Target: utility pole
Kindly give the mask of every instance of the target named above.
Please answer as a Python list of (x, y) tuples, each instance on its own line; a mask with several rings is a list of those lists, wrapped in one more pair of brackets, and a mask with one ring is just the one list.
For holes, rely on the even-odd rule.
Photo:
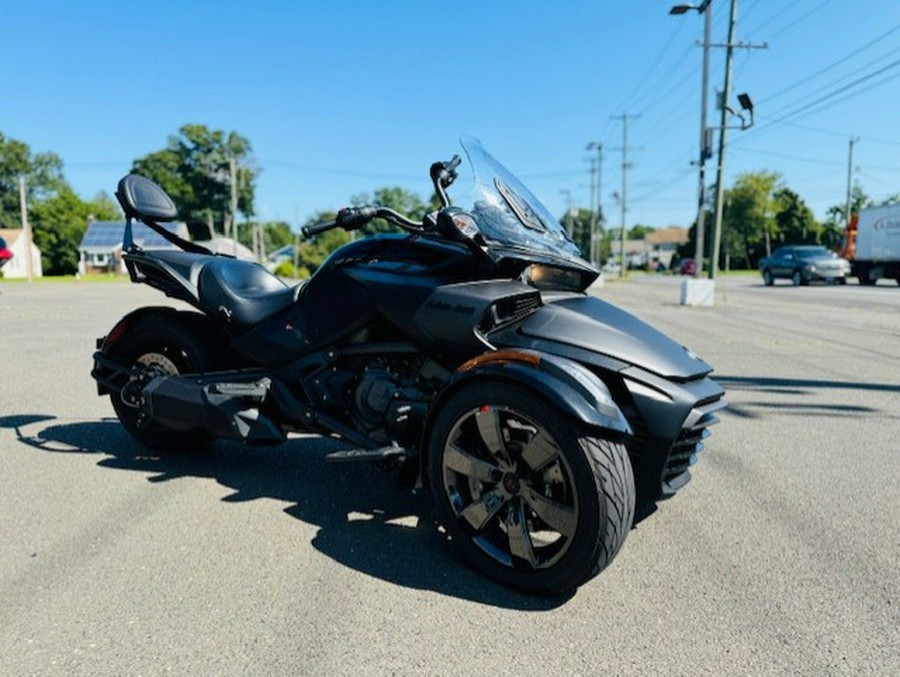
[(714, 280), (718, 269), (718, 261), (721, 242), (721, 233), (724, 202), (724, 169), (728, 115), (728, 102), (730, 98), (731, 90), (734, 33), (736, 22), (737, 0), (731, 0), (729, 26), (726, 47), (726, 53), (725, 76), (721, 115), (721, 121), (718, 152), (716, 188), (716, 203), (712, 257), (710, 264), (709, 278)]
[[(595, 157), (592, 156), (587, 158), (589, 165), (590, 188), (589, 207), (591, 211), (589, 227), (590, 234), (593, 235), (593, 212), (595, 200), (595, 194), (596, 184), (595, 184), (597, 168), (597, 161)], [(591, 242), (590, 249), (590, 260), (593, 261), (593, 245)], [(590, 149), (592, 145), (588, 144), (588, 149)]]
[(22, 235), (24, 240), (25, 262), (27, 279), (30, 284), (33, 280), (33, 242), (31, 229), (28, 217), (26, 197), (26, 183), (24, 177), (19, 177), (19, 184), (20, 208), (21, 215)]
[(711, 21), (710, 0), (703, 4), (704, 26), (702, 76), (699, 172), (698, 213), (696, 224), (695, 277), (699, 280), (702, 276), (705, 246), (706, 181), (705, 176), (705, 162), (711, 156), (710, 139), (707, 131), (708, 88), (709, 70), (709, 56)]
[(233, 254), (237, 257), (237, 224), (236, 220), (237, 204), (237, 177), (236, 162), (233, 153), (229, 158), (230, 186), (230, 218), (233, 243)]
[(596, 158), (588, 158), (591, 162), (591, 203), (590, 207), (591, 211), (590, 228), (590, 260), (593, 265), (597, 266), (599, 256), (597, 244), (597, 228), (599, 221), (601, 209), (602, 193), (602, 171), (603, 149), (602, 143), (598, 142), (589, 142), (586, 148), (588, 150), (596, 150), (597, 154)]
[(855, 143), (859, 141), (859, 137), (854, 137), (849, 140), (849, 154), (848, 161), (847, 184), (845, 222), (845, 228), (849, 228), (851, 216), (852, 179), (853, 169), (853, 153)]
[(571, 190), (567, 189), (561, 189), (560, 192), (564, 197), (566, 201), (566, 210), (565, 223), (566, 231), (571, 239), (573, 235), (574, 230), (572, 214), (573, 208), (573, 204)]
[[(734, 112), (727, 106), (731, 95), (733, 51), (735, 47), (750, 49), (759, 48), (763, 49), (767, 48), (767, 44), (756, 45), (745, 43), (735, 43), (734, 38), (737, 16), (737, 0), (731, 0), (728, 33), (726, 45), (713, 45), (718, 47), (722, 46), (726, 47), (726, 56), (724, 90), (722, 96), (720, 132), (718, 150), (715, 215), (713, 245), (709, 274), (709, 278), (714, 280), (718, 269), (718, 263), (721, 246), (722, 226), (724, 203), (724, 170), (728, 115)], [(747, 99), (741, 101), (741, 105), (749, 110), (752, 117), (752, 105), (746, 95), (740, 95), (738, 99)], [(742, 129), (748, 128), (742, 124)]]
[(640, 118), (640, 114), (624, 114), (617, 116), (611, 116), (611, 119), (618, 119), (622, 121), (623, 127), (622, 166), (621, 219), (619, 248), (620, 258), (620, 266), (619, 277), (623, 277), (625, 272), (625, 231), (627, 207), (627, 169), (631, 166), (628, 162), (628, 120)]
[(702, 72), (700, 137), (700, 150), (698, 162), (699, 174), (698, 207), (696, 226), (695, 270), (694, 277), (700, 279), (702, 275), (705, 250), (705, 231), (706, 195), (705, 162), (712, 156), (711, 149), (711, 130), (707, 128), (709, 61), (709, 57), (711, 22), (711, 12), (710, 7), (712, 0), (704, 0), (699, 5), (689, 4), (682, 4), (674, 6), (670, 9), (670, 15), (681, 15), (693, 9), (704, 16), (704, 27)]

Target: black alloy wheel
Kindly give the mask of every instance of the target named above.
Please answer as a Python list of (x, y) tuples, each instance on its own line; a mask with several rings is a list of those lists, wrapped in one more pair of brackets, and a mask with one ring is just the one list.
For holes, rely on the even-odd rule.
[(502, 583), (534, 592), (554, 594), (573, 589), (605, 569), (620, 549), (634, 518), (634, 484), (631, 467), (624, 444), (601, 438), (566, 419), (552, 404), (520, 388), (494, 382), (466, 388), (456, 394), (437, 418), (429, 447), (429, 478), (440, 522), (445, 526), (455, 546), (472, 565)]

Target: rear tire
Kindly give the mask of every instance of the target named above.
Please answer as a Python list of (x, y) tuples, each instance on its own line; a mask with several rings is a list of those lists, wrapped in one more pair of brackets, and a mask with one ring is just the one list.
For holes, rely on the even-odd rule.
[(764, 269), (762, 275), (765, 286), (773, 286), (774, 282), (774, 279), (769, 269)]
[[(143, 373), (151, 372), (156, 375), (172, 375), (203, 372), (213, 369), (213, 360), (209, 349), (200, 338), (191, 313), (153, 312), (139, 318), (107, 353), (106, 357), (128, 369), (137, 369), (138, 375), (130, 377), (130, 384)], [(126, 402), (121, 391), (125, 388), (110, 393), (112, 405), (123, 427), (142, 445), (159, 450), (185, 450), (198, 447), (209, 439), (209, 434), (190, 430), (174, 430), (151, 423), (147, 425), (139, 424), (139, 408)]]
[(600, 573), (618, 553), (633, 523), (635, 491), (631, 465), (624, 445), (567, 418), (548, 401), (522, 388), (492, 381), (464, 386), (437, 415), (428, 444), (429, 483), (435, 500), (437, 516), (462, 556), (473, 566), (498, 582), (534, 593), (557, 594), (570, 591)]

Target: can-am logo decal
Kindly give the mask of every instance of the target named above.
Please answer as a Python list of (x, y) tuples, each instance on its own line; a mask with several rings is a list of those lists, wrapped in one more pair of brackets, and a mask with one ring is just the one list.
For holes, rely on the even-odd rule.
[(884, 217), (884, 218), (877, 220), (873, 225), (874, 230), (879, 231), (900, 231), (900, 218), (894, 217)]

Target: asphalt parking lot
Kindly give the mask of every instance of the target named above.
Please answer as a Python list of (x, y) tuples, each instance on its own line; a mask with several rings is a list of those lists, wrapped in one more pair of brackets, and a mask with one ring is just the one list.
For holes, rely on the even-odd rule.
[(224, 442), (188, 455), (154, 455), (131, 443), (89, 377), (94, 340), (133, 306), (168, 302), (152, 290), (125, 284), (0, 284), (0, 674), (423, 674), (438, 675), (507, 674), (900, 674), (900, 466), (896, 442), (900, 428), (900, 288), (893, 284), (765, 288), (757, 277), (720, 281), (715, 308), (679, 307), (678, 279), (648, 276), (607, 284), (596, 292), (673, 336), (712, 363), (730, 401), (687, 488), (632, 531), (615, 563), (602, 575), (564, 600), (528, 597), (493, 584), (466, 568), (431, 523), (427, 498), (394, 492), (394, 477), (362, 466), (332, 466), (322, 460), (334, 442), (302, 437), (277, 448), (254, 449)]

